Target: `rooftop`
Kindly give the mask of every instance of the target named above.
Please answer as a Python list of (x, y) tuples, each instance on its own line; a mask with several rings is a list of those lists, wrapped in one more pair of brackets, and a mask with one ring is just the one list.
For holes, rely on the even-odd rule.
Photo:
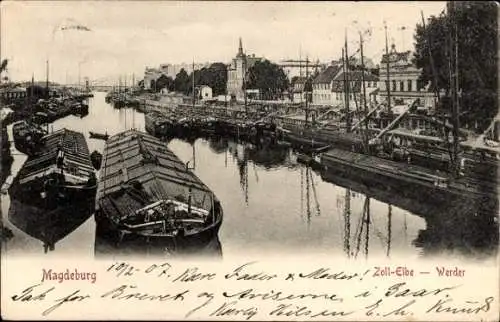
[(411, 57), (410, 58), (411, 51), (399, 52), (396, 51), (394, 43), (391, 48), (391, 51), (387, 54), (383, 54), (382, 56), (381, 63), (383, 64), (389, 62), (389, 63), (402, 62), (406, 62), (410, 63)]
[[(353, 71), (349, 71), (348, 76), (350, 82), (354, 81), (355, 82), (354, 86), (351, 86), (350, 90), (353, 92), (359, 92), (361, 89), (362, 71), (358, 70)], [(335, 77), (335, 81), (332, 88), (332, 92), (343, 92), (344, 90), (343, 85), (344, 87), (344, 72), (342, 71)], [(371, 81), (378, 81), (379, 79), (377, 76), (372, 74), (365, 71), (364, 74), (364, 78), (366, 82)]]
[(43, 174), (56, 166), (56, 160), (59, 153), (62, 152), (64, 156), (64, 168), (71, 173), (80, 177), (88, 179), (94, 170), (91, 163), (87, 144), (85, 138), (82, 133), (66, 129), (62, 129), (45, 136), (42, 140), (44, 142), (40, 153), (35, 156), (28, 158), (19, 172), (19, 179), (21, 183), (33, 180), (34, 178)]
[(330, 66), (323, 71), (313, 80), (313, 84), (328, 83), (330, 83), (335, 77), (341, 69), (341, 66), (337, 65), (332, 65), (334, 66)]

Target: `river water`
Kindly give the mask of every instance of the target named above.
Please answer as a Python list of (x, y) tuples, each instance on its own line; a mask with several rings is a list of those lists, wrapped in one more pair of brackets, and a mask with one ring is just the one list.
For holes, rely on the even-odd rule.
[[(384, 198), (385, 202), (364, 196), (355, 185), (351, 186), (349, 182), (338, 185), (325, 180), (320, 174), (297, 162), (295, 153), (287, 148), (261, 148), (227, 139), (200, 139), (192, 143), (175, 138), (168, 143), (169, 148), (185, 162), (195, 160), (195, 172), (214, 192), (221, 201), (224, 211), (224, 219), (219, 234), (223, 256), (263, 254), (317, 254), (358, 258), (389, 256), (396, 259), (406, 259), (434, 254), (460, 253), (463, 249), (467, 253), (475, 252), (475, 246), (462, 231), (445, 229), (446, 225), (430, 228), (426, 219), (396, 206), (399, 202)], [(95, 256), (95, 224), (93, 216), (56, 243), (52, 251), (45, 252), (42, 242), (30, 236), (30, 232), (22, 231), (12, 224), (8, 217), (10, 202), (8, 195), (2, 195), (2, 216), (5, 225), (13, 231), (14, 237), (2, 244), (3, 251), (10, 255), (37, 255), (58, 258), (75, 257), (82, 258)], [(89, 101), (89, 114), (83, 118), (72, 116), (54, 122), (51, 126), (55, 131), (64, 127), (83, 132), (86, 136), (90, 151), (96, 150), (103, 152), (104, 141), (89, 139), (88, 131), (114, 134), (129, 128), (144, 130), (144, 115), (131, 109), (115, 109), (104, 101), (105, 93), (97, 92)], [(14, 175), (26, 158), (11, 145), (15, 160), (12, 169)]]

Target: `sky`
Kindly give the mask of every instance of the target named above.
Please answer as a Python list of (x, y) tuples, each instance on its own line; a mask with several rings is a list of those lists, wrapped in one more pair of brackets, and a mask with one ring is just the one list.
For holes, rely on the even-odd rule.
[[(348, 38), (349, 51), (359, 48), (359, 30), (371, 29), (371, 35), (364, 34), (364, 55), (378, 64), (385, 48), (384, 21), (387, 21), (389, 45), (393, 42), (398, 50), (411, 50), (413, 46), (413, 35), (416, 24), (421, 22), (421, 9), (426, 17), (440, 13), (445, 7), (445, 2), (260, 2), (114, 1), (7, 1), (0, 2), (1, 26), (0, 57), (9, 59), (8, 75), (13, 81), (29, 80), (34, 73), (35, 80), (45, 80), (46, 63), (49, 59), (49, 73), (51, 81), (62, 82), (78, 82), (78, 75), (105, 83), (116, 83), (119, 77), (138, 80), (143, 77), (145, 66), (155, 67), (162, 63), (220, 62), (229, 63), (237, 52), (239, 36), (242, 38), (244, 51), (276, 62), (285, 59), (308, 58), (325, 62), (340, 58), (345, 34)], [(87, 27), (91, 31), (63, 28), (76, 25)]]

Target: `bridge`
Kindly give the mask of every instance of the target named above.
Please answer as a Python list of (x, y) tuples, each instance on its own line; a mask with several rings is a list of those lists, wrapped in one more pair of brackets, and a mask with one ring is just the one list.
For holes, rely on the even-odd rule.
[(315, 62), (315, 63), (309, 60), (300, 60), (286, 59), (288, 60), (283, 60), (278, 63), (279, 66), (284, 67), (294, 67), (305, 68), (306, 66), (310, 68), (321, 68), (325, 66), (326, 65), (318, 62), (320, 61)]

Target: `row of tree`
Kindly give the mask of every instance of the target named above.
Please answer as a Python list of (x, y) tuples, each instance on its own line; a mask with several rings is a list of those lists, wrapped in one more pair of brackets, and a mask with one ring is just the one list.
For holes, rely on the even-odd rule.
[[(282, 68), (278, 65), (273, 63), (268, 60), (263, 60), (255, 63), (252, 67), (248, 69), (246, 76), (246, 81), (244, 86), (248, 89), (259, 89), (261, 93), (262, 97), (271, 99), (279, 96), (283, 91), (287, 90), (290, 84), (288, 78)], [(209, 67), (194, 71), (194, 80), (195, 86), (202, 85), (206, 85), (211, 87), (214, 95), (222, 95), (226, 94), (227, 84), (227, 66), (223, 63), (212, 63)], [(193, 73), (188, 74), (185, 69), (181, 69), (174, 79), (170, 76), (162, 75), (156, 80), (151, 80), (150, 87), (153, 91), (159, 91), (164, 88), (170, 91), (174, 91), (188, 95), (192, 95), (193, 79)], [(144, 87), (144, 81), (140, 81), (139, 86)]]
[[(227, 68), (225, 64), (221, 63), (212, 63), (209, 67), (205, 67), (199, 70), (194, 70), (194, 80), (195, 86), (204, 85), (211, 87), (214, 95), (222, 95), (226, 93), (227, 77)], [(185, 94), (186, 95), (192, 95), (193, 91), (193, 71), (189, 75), (185, 69), (181, 69), (174, 79), (170, 76), (162, 75), (156, 80), (151, 80), (150, 88), (157, 92), (164, 88), (169, 91), (173, 91)], [(139, 86), (143, 87), (144, 83), (139, 82)]]
[[(443, 92), (449, 98), (450, 90), (450, 74), (455, 72), (449, 68), (450, 55), (456, 55), (450, 48), (454, 41), (453, 27), (457, 25), (458, 59), (458, 77), (461, 91), (460, 108), (463, 114), (464, 121), (471, 123), (477, 122), (480, 128), (484, 128), (498, 111), (497, 96), (497, 77), (498, 72), (497, 61), (497, 5), (493, 2), (479, 2), (465, 1), (456, 3), (447, 13), (443, 12), (438, 16), (430, 17), (424, 27), (424, 23), (417, 25), (415, 37), (415, 46), (414, 61), (417, 67), (422, 68), (421, 80), (426, 83), (430, 82), (432, 89), (437, 92)], [(443, 104), (443, 109), (449, 109), (449, 104)], [(441, 102), (450, 102), (445, 99)]]

